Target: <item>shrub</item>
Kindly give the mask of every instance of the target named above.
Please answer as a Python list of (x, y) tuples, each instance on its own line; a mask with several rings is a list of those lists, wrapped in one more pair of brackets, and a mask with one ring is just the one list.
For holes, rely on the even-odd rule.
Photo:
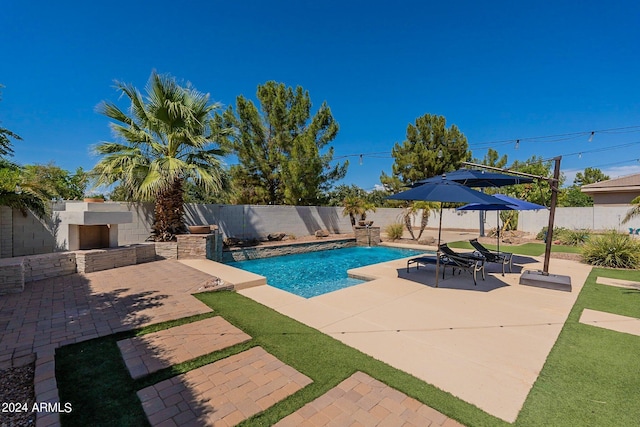
[(633, 239), (628, 235), (619, 233), (615, 231), (611, 231), (599, 236), (594, 236), (585, 243), (582, 250), (582, 255), (585, 262), (593, 265), (605, 267), (634, 269), (640, 267), (640, 242)]
[[(548, 227), (546, 226), (541, 229), (541, 231), (536, 235), (536, 239), (546, 241)], [(563, 227), (554, 227), (553, 230), (553, 234), (554, 238), (558, 238), (556, 237), (564, 231), (562, 230), (567, 230)]]
[(403, 233), (404, 229), (404, 225), (401, 223), (395, 223), (387, 226), (385, 230), (386, 233), (388, 238), (393, 241), (402, 238)]
[(567, 245), (576, 246), (584, 244), (589, 238), (591, 234), (590, 230), (586, 229), (577, 229), (571, 230), (564, 228), (557, 230), (557, 234), (554, 234), (554, 239), (560, 240), (560, 244)]

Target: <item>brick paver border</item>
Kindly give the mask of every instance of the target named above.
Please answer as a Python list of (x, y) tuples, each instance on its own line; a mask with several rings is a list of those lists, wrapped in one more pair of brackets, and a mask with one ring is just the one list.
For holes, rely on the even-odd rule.
[(407, 426), (424, 427), (428, 426), (463, 427), (460, 423), (447, 417), (439, 412), (361, 372), (357, 372), (337, 386), (315, 400), (307, 404), (297, 411), (283, 419), (274, 425), (279, 427), (318, 426), (330, 426), (337, 427), (346, 426)]
[(137, 392), (149, 421), (152, 425), (165, 427), (190, 425), (205, 426), (232, 426), (268, 408), (277, 402), (291, 395), (312, 382), (309, 378), (284, 363), (260, 347), (254, 348), (161, 382)]
[(137, 337), (122, 340), (117, 343), (126, 365), (132, 378), (136, 379), (168, 367), (238, 344), (249, 341), (251, 337), (219, 316), (214, 317), (178, 326)]

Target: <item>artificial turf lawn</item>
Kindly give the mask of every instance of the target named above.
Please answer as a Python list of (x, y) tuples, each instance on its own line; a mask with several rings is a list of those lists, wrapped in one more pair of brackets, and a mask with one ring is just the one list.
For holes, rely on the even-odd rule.
[(584, 308), (640, 318), (640, 291), (636, 290), (596, 284), (597, 276), (629, 280), (640, 282), (640, 270), (629, 271), (594, 268), (589, 276), (569, 316), (557, 341), (549, 355), (542, 371), (530, 393), (516, 422), (517, 426), (631, 426), (640, 424), (640, 337), (578, 323)]
[[(500, 245), (500, 251), (522, 255), (533, 256), (540, 256), (544, 254), (545, 248), (545, 244), (541, 243), (527, 243), (520, 245)], [(581, 248), (576, 246), (558, 245), (552, 245), (552, 252), (579, 253), (581, 252)], [(461, 249), (474, 249), (468, 241), (459, 241), (448, 243), (449, 247)], [(494, 251), (497, 249), (497, 245), (482, 243), (486, 248)]]
[[(244, 426), (268, 426), (329, 390), (356, 371), (362, 371), (442, 412), (468, 426), (500, 426), (509, 424), (426, 383), (376, 360), (325, 335), (236, 293), (227, 292), (197, 294), (198, 298), (227, 320), (253, 337), (251, 341), (159, 372), (136, 381), (130, 378), (116, 345), (116, 340), (173, 326), (186, 321), (170, 322), (143, 329), (134, 333), (123, 333), (63, 347), (56, 352), (56, 369), (61, 401), (73, 403), (73, 412), (61, 417), (64, 426), (148, 425), (135, 392), (151, 384), (257, 345), (311, 378), (314, 382), (299, 392), (244, 422)], [(640, 291), (595, 284), (596, 276), (603, 276), (640, 281), (640, 272), (603, 269), (593, 269), (515, 424), (519, 427), (592, 425), (607, 426), (637, 425), (640, 415), (640, 407), (637, 403), (640, 397), (640, 337), (606, 330), (577, 323), (583, 308), (605, 311), (640, 318)], [(201, 316), (187, 321), (200, 320)]]
[(83, 426), (148, 425), (135, 391), (168, 378), (258, 345), (284, 362), (311, 378), (314, 382), (300, 391), (241, 424), (245, 426), (268, 426), (323, 394), (357, 371), (362, 371), (442, 412), (458, 419), (468, 425), (489, 426), (499, 426), (508, 424), (449, 394), (412, 376), (374, 359), (316, 330), (278, 313), (235, 292), (214, 292), (195, 295), (203, 302), (213, 308), (215, 315), (220, 315), (252, 337), (251, 341), (153, 374), (135, 381), (130, 378), (116, 344), (117, 340), (170, 327), (163, 324), (134, 333), (123, 333), (63, 347), (56, 354), (56, 376), (58, 380), (61, 401), (73, 403), (73, 413), (61, 415), (63, 426)]

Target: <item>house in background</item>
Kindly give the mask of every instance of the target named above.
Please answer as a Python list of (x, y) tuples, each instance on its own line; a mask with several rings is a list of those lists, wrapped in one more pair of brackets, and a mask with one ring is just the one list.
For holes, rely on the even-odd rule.
[(580, 191), (592, 197), (594, 201), (594, 206), (613, 206), (628, 205), (636, 197), (640, 196), (640, 174), (635, 174), (599, 182), (582, 186)]

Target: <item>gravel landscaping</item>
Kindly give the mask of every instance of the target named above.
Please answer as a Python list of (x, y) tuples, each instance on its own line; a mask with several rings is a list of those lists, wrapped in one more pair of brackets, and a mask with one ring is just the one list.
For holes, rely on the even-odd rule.
[(35, 425), (36, 415), (30, 410), (35, 402), (34, 393), (34, 363), (22, 367), (0, 370), (0, 402), (2, 405), (0, 411), (2, 411), (0, 427), (18, 427)]

